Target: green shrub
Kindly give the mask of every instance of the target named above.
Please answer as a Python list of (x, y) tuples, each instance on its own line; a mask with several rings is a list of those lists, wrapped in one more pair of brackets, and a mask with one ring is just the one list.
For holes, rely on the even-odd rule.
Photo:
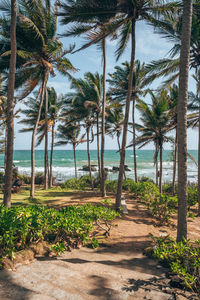
[(200, 293), (200, 281), (199, 277), (200, 263), (200, 248), (198, 244), (195, 245), (186, 240), (182, 242), (177, 243), (172, 239), (167, 237), (163, 238), (154, 238), (156, 245), (152, 250), (153, 254), (153, 257), (157, 258), (162, 263), (166, 266), (171, 268), (174, 274), (176, 274), (180, 279), (184, 281), (185, 285), (192, 290), (196, 292)]
[(26, 175), (18, 175), (18, 178), (21, 179), (24, 184), (31, 184), (31, 177)]
[(146, 203), (153, 216), (157, 218), (161, 223), (169, 222), (169, 220), (171, 216), (174, 212), (178, 202), (177, 197), (170, 197), (169, 195), (165, 194), (156, 193), (156, 194), (150, 196), (145, 195)]
[(149, 182), (154, 183), (153, 179), (150, 178), (146, 176), (143, 176), (139, 178), (139, 182)]
[(191, 209), (189, 208), (197, 204), (198, 202), (198, 188), (196, 187), (188, 187), (188, 209)]
[(90, 177), (86, 175), (83, 176), (79, 178), (78, 179), (74, 178), (68, 180), (64, 183), (62, 184), (61, 188), (77, 190), (83, 190), (88, 189), (91, 185), (90, 181)]
[(118, 192), (117, 191), (117, 181), (115, 180), (107, 180), (105, 181), (106, 191), (114, 193)]
[(42, 185), (44, 184), (44, 173), (42, 172), (37, 172), (35, 176), (35, 184)]
[(4, 183), (4, 172), (0, 172), (0, 184)]
[(71, 206), (58, 210), (46, 208), (48, 207), (34, 206), (23, 207), (23, 206), (8, 208), (0, 205), (0, 258), (7, 256), (10, 258), (14, 257), (16, 252), (26, 248), (32, 243), (40, 241), (46, 241), (54, 245), (52, 249), (58, 253), (64, 252), (63, 248), (69, 241), (79, 243), (85, 243), (92, 238), (91, 234), (94, 229), (94, 226), (100, 226), (97, 224), (102, 224), (106, 231), (110, 230), (112, 222), (119, 214), (109, 208), (100, 206), (94, 206), (90, 204), (88, 205)]

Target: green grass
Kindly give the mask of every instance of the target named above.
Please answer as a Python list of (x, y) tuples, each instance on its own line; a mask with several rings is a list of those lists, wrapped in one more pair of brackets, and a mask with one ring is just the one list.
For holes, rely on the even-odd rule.
[[(51, 206), (59, 205), (65, 200), (67, 201), (66, 202), (73, 196), (75, 192), (71, 190), (68, 189), (54, 188), (47, 190), (37, 187), (36, 191), (35, 192), (35, 199), (30, 199), (30, 191), (28, 190), (22, 189), (20, 192), (16, 194), (12, 194), (12, 206), (25, 205), (36, 204), (40, 204), (46, 206)], [(3, 199), (3, 194), (1, 190), (0, 195), (0, 203), (2, 203)]]

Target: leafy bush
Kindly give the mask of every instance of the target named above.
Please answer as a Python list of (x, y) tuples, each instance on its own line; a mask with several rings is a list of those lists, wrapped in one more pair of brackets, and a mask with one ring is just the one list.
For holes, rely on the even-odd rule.
[(155, 216), (161, 223), (168, 222), (171, 216), (175, 211), (176, 205), (177, 207), (177, 201), (178, 203), (177, 197), (172, 197), (168, 196), (170, 195), (157, 193), (153, 195), (151, 194), (150, 196), (146, 194), (144, 197), (145, 200), (146, 198), (146, 204), (151, 212), (153, 216)]
[(105, 181), (106, 191), (114, 193), (118, 192), (117, 191), (117, 181), (115, 180), (107, 180)]
[(31, 177), (26, 175), (18, 175), (18, 178), (21, 179), (24, 184), (31, 184)]
[(4, 172), (0, 172), (0, 184), (4, 183)]
[(198, 203), (198, 191), (197, 187), (188, 187), (188, 209)]
[(59, 254), (64, 251), (63, 247), (68, 246), (70, 242), (85, 243), (92, 239), (91, 234), (95, 226), (100, 226), (103, 222), (105, 231), (109, 231), (111, 227), (112, 222), (119, 214), (109, 208), (101, 206), (94, 206), (90, 204), (88, 205), (71, 206), (58, 210), (46, 208), (48, 207), (36, 206), (6, 208), (6, 207), (0, 205), (0, 258), (7, 256), (10, 258), (14, 257), (16, 252), (25, 249), (32, 243), (40, 241), (46, 241), (53, 244), (52, 249)]
[(86, 175), (83, 176), (77, 179), (76, 178), (72, 178), (68, 180), (64, 183), (62, 184), (61, 188), (77, 190), (84, 190), (90, 187), (91, 183), (90, 182), (90, 177)]
[(44, 184), (44, 176), (43, 172), (37, 172), (35, 176), (35, 184), (42, 185)]
[(143, 176), (139, 178), (139, 182), (149, 182), (154, 183), (153, 179), (150, 178), (146, 176)]
[(177, 243), (172, 239), (168, 237), (162, 238), (154, 238), (156, 245), (153, 249), (153, 257), (157, 258), (162, 263), (166, 266), (171, 268), (172, 272), (178, 276), (184, 282), (187, 287), (196, 292), (200, 293), (200, 281), (199, 277), (200, 263), (200, 248), (198, 244), (195, 245), (186, 240), (182, 242)]

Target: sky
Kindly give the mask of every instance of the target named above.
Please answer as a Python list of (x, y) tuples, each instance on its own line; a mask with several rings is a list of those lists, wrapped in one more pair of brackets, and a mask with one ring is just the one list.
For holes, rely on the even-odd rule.
[[(149, 62), (167, 57), (169, 51), (173, 45), (172, 43), (160, 37), (151, 26), (147, 25), (142, 20), (136, 24), (136, 59), (138, 59), (142, 62), (149, 63)], [(85, 72), (97, 72), (102, 73), (102, 58), (101, 53), (95, 45), (82, 51), (73, 54), (69, 54), (68, 57), (73, 64), (79, 71), (73, 75), (77, 78), (83, 77)], [(130, 43), (120, 60), (116, 62), (115, 53), (116, 45), (116, 41), (107, 40), (107, 73), (112, 73), (115, 66), (120, 64), (125, 61), (130, 61), (130, 55), (131, 51), (130, 47)], [(19, 130), (23, 128), (24, 125), (18, 124), (18, 120), (15, 120), (15, 150), (21, 150), (30, 149), (31, 145), (31, 133), (20, 133)], [(70, 92), (70, 83), (67, 78), (57, 74), (57, 76), (49, 79), (48, 86), (56, 88), (57, 94)], [(188, 130), (188, 149), (197, 149), (198, 145), (197, 144), (198, 139), (197, 136), (197, 130)], [(70, 44), (76, 44), (77, 49), (84, 42), (83, 38), (61, 38), (64, 48), (68, 48)], [(107, 136), (106, 137), (105, 149), (117, 149), (117, 141)], [(195, 92), (195, 84), (190, 75), (189, 90)], [(162, 81), (158, 79), (151, 87), (155, 89), (158, 88)], [(65, 27), (60, 25), (58, 26), (59, 34), (65, 31)], [(173, 149), (170, 144), (164, 145), (164, 149)], [(153, 145), (150, 144), (143, 149), (154, 149)], [(78, 149), (86, 149), (86, 144), (81, 144)], [(67, 145), (66, 147), (58, 148), (56, 149), (71, 149), (71, 145)], [(16, 109), (24, 107), (22, 103), (18, 103)], [(136, 122), (139, 122), (139, 113), (136, 111)], [(96, 142), (91, 144), (91, 149), (96, 149)], [(128, 143), (131, 142), (131, 137), (129, 133), (128, 138)], [(43, 144), (42, 144), (36, 149), (43, 149)]]

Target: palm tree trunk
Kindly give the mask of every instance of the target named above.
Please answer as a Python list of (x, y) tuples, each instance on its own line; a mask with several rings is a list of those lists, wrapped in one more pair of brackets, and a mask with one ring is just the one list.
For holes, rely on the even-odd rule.
[(52, 134), (51, 147), (50, 162), (50, 168), (49, 183), (49, 188), (51, 188), (53, 184), (53, 175), (52, 171), (53, 165), (53, 158), (54, 142), (54, 130), (55, 124), (53, 121), (52, 130), (51, 136)]
[(126, 146), (127, 140), (128, 122), (129, 118), (130, 104), (132, 92), (133, 78), (134, 67), (135, 55), (135, 22), (133, 19), (132, 24), (132, 41), (131, 52), (132, 50), (131, 57), (130, 70), (128, 88), (128, 93), (126, 101), (125, 113), (124, 122), (123, 134), (122, 143), (122, 148), (120, 154), (120, 167), (118, 179), (118, 184), (116, 198), (116, 210), (119, 210), (121, 205), (122, 185), (123, 181), (124, 167), (125, 162)]
[(77, 180), (77, 169), (76, 156), (76, 145), (77, 144), (73, 143), (73, 148), (74, 158), (75, 172), (75, 177)]
[(156, 186), (158, 186), (158, 145), (156, 142), (156, 159), (155, 163), (156, 167)]
[[(40, 94), (41, 96), (38, 112), (36, 121), (34, 127), (32, 135), (31, 152), (31, 185), (30, 196), (33, 200), (35, 196), (35, 137), (37, 132), (38, 126), (40, 120), (42, 105), (43, 105), (44, 95), (46, 83), (46, 77), (42, 85), (42, 86), (39, 91), (36, 101), (40, 98)], [(42, 92), (42, 96), (41, 94)]]
[(199, 137), (198, 144), (198, 216), (200, 216), (200, 107), (199, 110), (199, 129), (198, 127), (199, 131), (199, 135), (198, 139)]
[(99, 176), (100, 182), (101, 180), (101, 168), (100, 153), (100, 148), (99, 133), (99, 113), (95, 114), (97, 115), (97, 146), (98, 158), (98, 162)]
[(46, 88), (45, 107), (45, 150), (44, 167), (44, 189), (47, 190), (48, 188), (48, 177), (49, 173), (48, 166), (48, 95), (47, 90)]
[(5, 148), (4, 163), (4, 172), (5, 174), (6, 167), (7, 153), (7, 135), (8, 135), (7, 131), (7, 127), (6, 125), (5, 134)]
[(105, 183), (105, 167), (104, 160), (105, 142), (105, 114), (106, 96), (106, 41), (104, 38), (103, 43), (103, 59), (104, 63), (103, 70), (103, 92), (102, 111), (102, 126), (101, 145), (101, 191), (102, 197), (104, 197), (106, 196)]
[(7, 207), (11, 207), (11, 196), (12, 178), (13, 156), (14, 131), (14, 117), (13, 113), (14, 109), (14, 97), (15, 79), (16, 57), (17, 44), (16, 41), (16, 17), (17, 13), (16, 0), (11, 0), (11, 25), (10, 32), (11, 48), (11, 52), (9, 68), (8, 86), (7, 103), (7, 117), (6, 122), (8, 135), (7, 136), (7, 149), (6, 153), (7, 153), (6, 161), (5, 180), (4, 195), (3, 204)]
[(133, 98), (132, 118), (133, 126), (132, 124), (133, 130), (133, 148), (134, 164), (134, 168), (135, 178), (135, 182), (138, 182), (137, 173), (137, 162), (136, 147), (135, 142), (136, 138), (135, 129), (135, 95)]
[(160, 146), (160, 170), (159, 185), (159, 190), (161, 194), (162, 192), (162, 156), (163, 152), (162, 143)]
[(91, 186), (93, 190), (93, 182), (91, 170), (91, 166), (90, 153), (90, 149), (89, 142), (90, 144), (89, 137), (89, 132), (90, 128), (88, 126), (86, 130), (87, 132), (87, 146), (88, 160), (89, 173), (91, 185)]
[(119, 152), (120, 152), (120, 134), (117, 130), (117, 140)]
[(182, 33), (181, 42), (180, 67), (179, 85), (178, 109), (178, 123), (177, 127), (178, 149), (178, 221), (177, 240), (178, 242), (184, 239), (187, 239), (187, 114), (188, 92), (189, 63), (190, 61), (190, 40), (191, 36), (192, 14), (193, 0), (184, 0), (183, 3)]
[(174, 153), (174, 159), (173, 174), (172, 189), (172, 194), (174, 197), (175, 193), (175, 189), (176, 175), (177, 157), (177, 131), (176, 134), (175, 140)]

